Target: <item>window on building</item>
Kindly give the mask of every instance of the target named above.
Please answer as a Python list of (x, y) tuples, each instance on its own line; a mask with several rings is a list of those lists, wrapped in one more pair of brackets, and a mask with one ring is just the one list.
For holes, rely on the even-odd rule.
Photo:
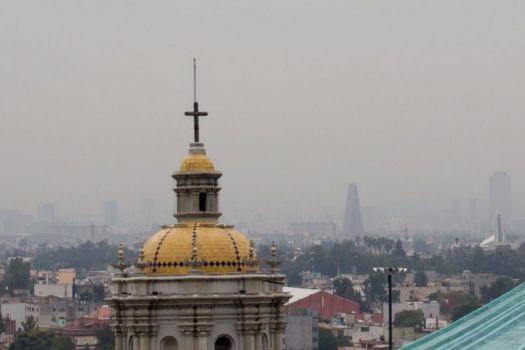
[(215, 350), (231, 350), (233, 349), (233, 345), (232, 341), (229, 337), (225, 336), (221, 336), (216, 340), (215, 345)]
[(207, 194), (202, 192), (199, 195), (199, 211), (201, 212), (205, 212), (207, 208), (206, 207), (207, 198)]
[(178, 344), (176, 339), (172, 337), (167, 337), (163, 339), (161, 345), (162, 343), (161, 349), (164, 350), (178, 350)]

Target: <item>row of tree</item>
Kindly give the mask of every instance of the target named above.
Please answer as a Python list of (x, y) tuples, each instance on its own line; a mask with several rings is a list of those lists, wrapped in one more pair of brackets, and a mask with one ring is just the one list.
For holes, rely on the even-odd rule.
[[(289, 285), (299, 285), (302, 279), (300, 274), (304, 271), (315, 271), (329, 277), (334, 277), (339, 273), (349, 273), (368, 274), (375, 266), (402, 266), (418, 272), (416, 284), (423, 286), (427, 283), (422, 273), (425, 270), (433, 270), (439, 273), (448, 274), (460, 273), (467, 269), (475, 273), (489, 273), (516, 278), (525, 278), (525, 249), (516, 251), (504, 246), (498, 248), (492, 251), (485, 251), (478, 247), (462, 247), (447, 250), (429, 257), (423, 257), (416, 253), (412, 256), (406, 256), (401, 240), (393, 241), (387, 238), (377, 238), (365, 237), (354, 240), (347, 240), (335, 243), (330, 243), (308, 247), (301, 256), (295, 257), (293, 248), (285, 243), (279, 245), (278, 255), (282, 261), (281, 269), (286, 274)], [(259, 256), (265, 259), (269, 253), (269, 246), (261, 245), (258, 252)]]

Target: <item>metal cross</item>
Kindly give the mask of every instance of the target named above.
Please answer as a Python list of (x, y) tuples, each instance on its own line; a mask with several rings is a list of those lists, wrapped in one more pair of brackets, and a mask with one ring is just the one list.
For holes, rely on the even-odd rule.
[(199, 117), (203, 117), (208, 115), (208, 113), (207, 112), (199, 111), (199, 108), (198, 103), (196, 100), (196, 60), (194, 57), (194, 66), (193, 64), (194, 72), (194, 98), (193, 111), (184, 112), (186, 116), (192, 116), (194, 119), (194, 141), (195, 143), (199, 143), (200, 138), (199, 137)]

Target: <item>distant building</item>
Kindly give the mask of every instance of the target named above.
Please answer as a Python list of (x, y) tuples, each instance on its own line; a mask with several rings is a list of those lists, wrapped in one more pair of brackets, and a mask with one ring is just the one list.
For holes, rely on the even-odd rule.
[(468, 229), (472, 232), (477, 233), (479, 230), (479, 219), (477, 201), (477, 200), (473, 198), (469, 200), (468, 215)]
[(284, 340), (287, 350), (318, 350), (319, 346), (318, 314), (315, 310), (298, 308), (296, 309), (288, 309), (286, 318), (287, 324), (284, 337)]
[(331, 237), (335, 236), (336, 230), (336, 224), (333, 222), (304, 222), (302, 223), (293, 223), (289, 225), (290, 231), (294, 234), (305, 234), (317, 236), (331, 236)]
[[(423, 302), (413, 302), (393, 303), (392, 306), (393, 317), (399, 312), (403, 311), (408, 310), (412, 311), (421, 310), (427, 319), (428, 318), (435, 319), (435, 317), (440, 317), (440, 304), (436, 301), (427, 301)], [(383, 303), (383, 307), (382, 309), (383, 315), (388, 315), (388, 303)]]
[(497, 232), (497, 215), (500, 214), (503, 224), (503, 230), (508, 232), (509, 228), (511, 225), (513, 217), (512, 208), (512, 183), (511, 178), (506, 172), (496, 172), (489, 178), (489, 220), (491, 232)]
[(40, 222), (51, 223), (55, 220), (55, 211), (54, 204), (52, 203), (45, 203), (38, 207), (38, 219)]
[(8, 318), (15, 321), (15, 327), (17, 331), (22, 328), (22, 322), (26, 321), (31, 315), (38, 324), (40, 311), (40, 307), (38, 304), (19, 302), (12, 302), (6, 301), (1, 304), (0, 308), (2, 316), (4, 319)]
[(343, 223), (343, 238), (354, 238), (358, 236), (363, 236), (364, 233), (360, 205), (358, 193), (357, 184), (353, 183), (349, 184)]
[(116, 201), (112, 200), (108, 200), (104, 202), (103, 212), (104, 214), (104, 224), (107, 226), (112, 226), (112, 227), (116, 226), (118, 222), (117, 203)]
[(73, 299), (73, 284), (66, 285), (68, 284), (45, 284), (34, 284), (34, 295), (38, 297), (45, 297), (52, 296), (60, 298), (64, 298)]
[(150, 198), (145, 198), (142, 202), (142, 225), (143, 223), (146, 227), (150, 227), (153, 226), (156, 222), (157, 218), (156, 217), (156, 202), (154, 199)]

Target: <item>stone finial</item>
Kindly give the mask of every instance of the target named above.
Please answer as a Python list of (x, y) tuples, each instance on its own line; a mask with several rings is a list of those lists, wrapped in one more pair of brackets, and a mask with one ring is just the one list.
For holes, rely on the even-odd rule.
[(125, 248), (123, 243), (120, 243), (118, 251), (118, 263), (113, 265), (113, 267), (118, 268), (116, 269), (120, 270), (121, 274), (124, 274), (124, 270), (130, 266), (130, 265), (125, 262)]
[(277, 258), (277, 246), (275, 242), (276, 241), (272, 241), (271, 252), (271, 259), (266, 261), (265, 263), (271, 268), (271, 273), (274, 273), (279, 271), (280, 262)]
[(140, 268), (138, 269), (143, 269), (146, 267), (145, 258), (144, 248), (144, 244), (141, 245), (138, 261), (135, 263), (135, 267)]

